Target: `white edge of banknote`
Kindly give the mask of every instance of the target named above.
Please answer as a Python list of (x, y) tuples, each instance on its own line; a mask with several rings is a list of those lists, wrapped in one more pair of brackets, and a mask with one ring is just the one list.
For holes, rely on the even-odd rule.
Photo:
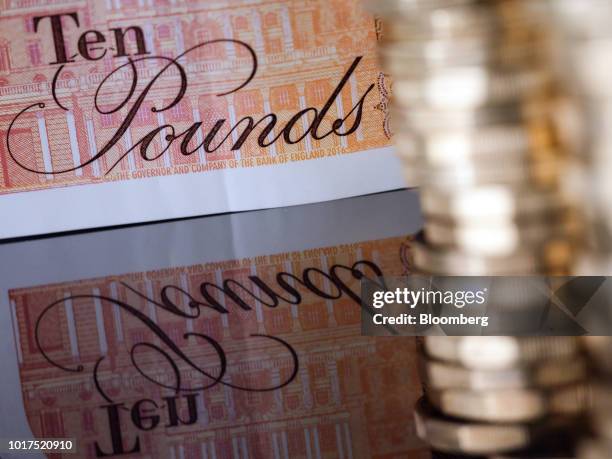
[[(14, 334), (12, 307), (8, 295), (9, 290), (173, 267), (180, 267), (284, 252), (301, 251), (309, 249), (395, 237), (414, 233), (420, 229), (421, 223), (417, 192), (404, 190), (324, 203), (258, 211), (88, 233), (0, 245), (0, 369), (0, 438), (31, 439), (32, 434), (25, 414), (19, 377), (18, 355)], [(41, 455), (10, 455), (3, 454), (1, 458), (45, 457)], [(150, 250), (156, 247), (167, 247), (167, 250)]]
[(393, 147), (385, 147), (338, 156), (271, 166), (211, 171), (104, 183), (72, 186), (0, 195), (0, 239), (153, 221), (212, 214), (289, 206), (319, 202), (397, 189), (405, 187), (399, 159), (395, 156)]

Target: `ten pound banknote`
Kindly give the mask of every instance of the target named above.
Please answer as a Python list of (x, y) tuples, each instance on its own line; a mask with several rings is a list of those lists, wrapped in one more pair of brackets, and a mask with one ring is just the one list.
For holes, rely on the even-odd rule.
[[(0, 438), (71, 438), (76, 442), (78, 455), (59, 454), (48, 457), (82, 458), (125, 457), (163, 459), (424, 459), (428, 456), (416, 436), (412, 412), (421, 391), (416, 368), (415, 340), (409, 337), (379, 338), (360, 336), (360, 278), (400, 275), (410, 269), (410, 239), (405, 236), (419, 229), (416, 193), (405, 191), (280, 210), (260, 211), (19, 243), (0, 246), (0, 256), (17, 260), (8, 270), (0, 266), (0, 344), (2, 348), (0, 380)], [(45, 256), (36, 268), (29, 262), (31, 252)], [(279, 241), (277, 231), (288, 235)], [(7, 457), (23, 457), (18, 451)]]
[(160, 219), (314, 202), (403, 187), (403, 181), (391, 150), (387, 123), (388, 83), (377, 67), (375, 51), (377, 32), (374, 19), (365, 13), (356, 0), (197, 1), (187, 0), (0, 0), (0, 238)]

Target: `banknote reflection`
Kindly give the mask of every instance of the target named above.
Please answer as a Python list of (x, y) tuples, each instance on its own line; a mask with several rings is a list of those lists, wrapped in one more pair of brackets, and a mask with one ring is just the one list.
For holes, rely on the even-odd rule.
[[(360, 336), (360, 280), (385, 275), (401, 275), (407, 273), (410, 243), (406, 236), (390, 237), (382, 233), (382, 238), (270, 253), (249, 257), (153, 269), (22, 288), (9, 289), (24, 410), (34, 437), (77, 438), (81, 457), (110, 457), (133, 454), (137, 457), (263, 457), (365, 457), (392, 453), (420, 458), (420, 445), (414, 433), (411, 407), (420, 394), (416, 369), (414, 340), (410, 338), (373, 338)], [(121, 265), (114, 272), (126, 272)]]

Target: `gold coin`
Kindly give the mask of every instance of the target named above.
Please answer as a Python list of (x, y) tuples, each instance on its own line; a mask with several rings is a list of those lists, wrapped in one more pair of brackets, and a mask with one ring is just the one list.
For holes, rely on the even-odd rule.
[(472, 5), (467, 4), (445, 8), (441, 7), (415, 14), (414, 11), (403, 11), (399, 8), (386, 10), (376, 9), (376, 5), (383, 5), (377, 1), (372, 9), (378, 16), (382, 16), (384, 20), (383, 42), (402, 42), (418, 40), (440, 38), (449, 40), (472, 36), (483, 37), (492, 37), (514, 33), (522, 29), (538, 26), (538, 21), (535, 8), (538, 2), (520, 0), (515, 2), (520, 8), (500, 8), (501, 3), (492, 2)]
[(564, 176), (564, 164), (558, 161), (526, 162), (521, 163), (507, 164), (502, 159), (496, 166), (473, 162), (466, 164), (458, 164), (454, 166), (439, 167), (426, 165), (419, 161), (414, 161), (403, 158), (404, 171), (407, 178), (415, 178), (424, 189), (441, 189), (453, 191), (459, 188), (474, 188), (491, 186), (528, 187), (543, 190), (558, 189)]
[(438, 248), (446, 248), (463, 251), (477, 255), (492, 256), (501, 256), (510, 255), (524, 248), (547, 245), (551, 239), (568, 237), (572, 236), (573, 229), (570, 225), (571, 222), (565, 222), (560, 218), (549, 220), (535, 216), (533, 221), (523, 221), (519, 222), (504, 220), (497, 221), (491, 220), (483, 222), (476, 221), (453, 224), (446, 221), (437, 221), (433, 219), (427, 219), (424, 228), (425, 238), (428, 243)]
[(404, 75), (394, 77), (393, 88), (393, 96), (394, 102), (409, 109), (414, 105), (425, 106), (435, 109), (465, 109), (503, 103), (529, 96), (544, 96), (551, 93), (552, 75), (549, 69), (544, 67), (534, 68), (503, 69), (499, 71), (481, 66), (456, 67), (426, 74)]
[(439, 9), (465, 7), (475, 6), (479, 4), (480, 0), (366, 0), (365, 5), (369, 10), (384, 17), (393, 18), (399, 15), (421, 15), (426, 12)]
[(462, 337), (440, 336), (426, 336), (424, 340), (424, 349), (428, 356), (444, 361), (462, 365), (468, 368), (481, 369), (504, 369), (545, 360), (574, 357), (579, 353), (579, 347), (578, 338), (566, 336), (544, 337), (513, 337), (491, 336), (466, 336)]
[(428, 389), (426, 395), (431, 404), (443, 413), (447, 415), (475, 421), (516, 423), (521, 422), (532, 422), (551, 415), (577, 415), (588, 407), (589, 393), (584, 385), (573, 384), (566, 386), (547, 390), (531, 388), (483, 390), (476, 391), (464, 389)]
[(484, 127), (501, 125), (508, 126), (516, 126), (529, 125), (535, 120), (540, 120), (551, 115), (554, 111), (558, 102), (554, 97), (535, 97), (531, 99), (525, 99), (511, 103), (465, 109), (434, 109), (424, 106), (413, 106), (408, 110), (400, 106), (392, 104), (390, 109), (393, 131), (415, 132), (427, 135), (451, 132), (476, 130)]
[(481, 223), (487, 222), (506, 221), (521, 217), (555, 213), (567, 207), (567, 202), (555, 192), (540, 192), (536, 189), (527, 187), (516, 187), (500, 185), (485, 186), (454, 190), (446, 190), (423, 188), (420, 193), (423, 213), (430, 217), (439, 217), (445, 220), (466, 222), (477, 221)]
[(558, 133), (550, 115), (545, 113), (541, 118), (534, 117), (521, 124), (492, 124), (468, 129), (446, 130), (431, 132), (418, 132), (412, 129), (403, 129), (393, 135), (393, 140), (400, 154), (409, 159), (423, 161), (424, 164), (441, 167), (459, 166), (477, 162), (487, 167), (502, 163), (507, 164), (527, 163), (560, 159), (565, 157), (565, 152), (561, 145)]
[(438, 250), (415, 241), (413, 245), (413, 254), (415, 267), (421, 274), (430, 274), (443, 273), (450, 276), (486, 276), (509, 275), (532, 275), (544, 273), (551, 275), (568, 275), (573, 254), (576, 250), (576, 246), (571, 241), (563, 240), (552, 240), (544, 247), (540, 247), (536, 250), (522, 249), (510, 255), (500, 256), (490, 256), (476, 255), (461, 251)]
[(490, 424), (456, 420), (437, 413), (423, 397), (417, 403), (415, 410), (415, 417), (417, 434), (422, 440), (426, 441), (435, 449), (443, 452), (470, 455), (482, 455), (507, 452), (527, 447), (533, 440), (570, 425), (566, 419), (562, 418), (555, 419), (543, 424)]
[(559, 359), (542, 360), (534, 364), (494, 370), (472, 369), (448, 362), (433, 360), (421, 355), (420, 364), (423, 383), (426, 388), (441, 389), (467, 389), (475, 391), (484, 390), (518, 389), (532, 387), (545, 389), (565, 385), (583, 380), (587, 374), (586, 361), (578, 357)]
[(546, 61), (547, 51), (547, 42), (537, 31), (530, 31), (521, 36), (495, 37), (464, 37), (452, 40), (437, 39), (405, 42), (384, 43), (379, 46), (378, 52), (383, 69), (395, 77), (412, 74), (415, 67), (429, 70), (446, 68), (465, 65), (472, 66), (507, 66), (511, 65), (532, 66), (536, 67)]

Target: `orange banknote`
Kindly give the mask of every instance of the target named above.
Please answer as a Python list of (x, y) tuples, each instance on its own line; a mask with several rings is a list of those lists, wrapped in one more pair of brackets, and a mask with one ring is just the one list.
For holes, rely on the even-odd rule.
[[(357, 0), (280, 0), (255, 3), (241, 0), (207, 2), (192, 0), (53, 0), (37, 1), (15, 0), (0, 2), (0, 214), (7, 217), (0, 227), (0, 238), (191, 215), (300, 204), (396, 188), (403, 184), (390, 147), (386, 110), (388, 95), (385, 79), (378, 69), (375, 50), (377, 35), (374, 19), (364, 12)], [(30, 216), (16, 218), (25, 204), (32, 210)]]
[(410, 250), (409, 239), (400, 237), (135, 273), (58, 284), (14, 289), (9, 292), (25, 414), (35, 438), (75, 438), (81, 458), (117, 457), (219, 459), (428, 458), (416, 437), (411, 409), (420, 392), (414, 338), (376, 338), (360, 336), (360, 278), (406, 274)]

